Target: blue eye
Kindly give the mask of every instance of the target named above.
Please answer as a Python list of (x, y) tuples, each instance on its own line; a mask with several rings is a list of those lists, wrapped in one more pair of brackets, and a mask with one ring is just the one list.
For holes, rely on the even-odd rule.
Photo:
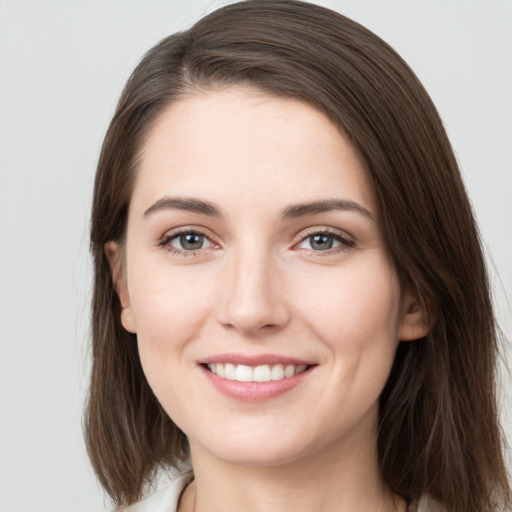
[(193, 232), (185, 232), (176, 235), (166, 240), (166, 245), (170, 246), (176, 249), (186, 251), (194, 251), (213, 246), (211, 242), (204, 234)]
[(319, 233), (315, 233), (306, 237), (296, 246), (301, 249), (309, 249), (317, 252), (326, 251), (339, 248), (349, 248), (355, 246), (354, 242), (345, 238), (338, 234), (321, 232)]
[(341, 244), (339, 242), (334, 240), (332, 236), (324, 234), (317, 234), (310, 236), (305, 240), (309, 242), (310, 248), (316, 250), (328, 250), (336, 246), (338, 246)]

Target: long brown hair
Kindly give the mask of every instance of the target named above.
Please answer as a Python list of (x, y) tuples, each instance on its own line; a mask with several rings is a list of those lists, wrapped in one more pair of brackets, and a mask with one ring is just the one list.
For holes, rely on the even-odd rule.
[(111, 239), (122, 243), (126, 231), (127, 215), (141, 144), (159, 114), (172, 102), (192, 92), (248, 83), (271, 95), (293, 98), (309, 103), (329, 116), (349, 138), (364, 162), (379, 200), (385, 241), (403, 285), (415, 287), (437, 319), (429, 335), (420, 341), (400, 343), (390, 377), (381, 396), (378, 441), (380, 469), (390, 489), (410, 502), (427, 492), (452, 512), (482, 512), (502, 510), (510, 503), (510, 489), (504, 464), (496, 401), (495, 366), (498, 352), (497, 337), (486, 272), (477, 229), (454, 154), (434, 105), (413, 72), (391, 47), (364, 27), (323, 7), (292, 0), (251, 0), (226, 6), (204, 17), (190, 29), (166, 38), (146, 54), (127, 83), (106, 136), (97, 168), (91, 223), (91, 249), (94, 261), (94, 292), (92, 314), (93, 362), (91, 384), (85, 419), (85, 433), (90, 458), (102, 485), (118, 506), (139, 500), (158, 467), (176, 467), (188, 457), (186, 438), (159, 405), (144, 376), (138, 356), (135, 336), (125, 331), (120, 324), (120, 304), (113, 285), (104, 246)]

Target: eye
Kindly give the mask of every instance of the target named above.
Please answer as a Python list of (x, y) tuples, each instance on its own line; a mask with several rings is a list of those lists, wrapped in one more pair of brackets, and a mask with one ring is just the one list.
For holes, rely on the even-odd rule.
[(166, 236), (161, 240), (160, 245), (175, 253), (185, 253), (192, 254), (197, 251), (214, 246), (213, 245), (212, 241), (202, 233), (194, 231), (184, 231), (177, 233), (172, 233)]
[(178, 249), (189, 251), (197, 250), (212, 246), (212, 244), (203, 234), (192, 232), (188, 233), (182, 233), (173, 237), (169, 242), (169, 245)]
[(316, 232), (302, 239), (296, 247), (299, 249), (311, 250), (316, 252), (320, 252), (339, 249), (343, 250), (355, 246), (354, 242), (344, 237), (340, 233), (322, 232)]

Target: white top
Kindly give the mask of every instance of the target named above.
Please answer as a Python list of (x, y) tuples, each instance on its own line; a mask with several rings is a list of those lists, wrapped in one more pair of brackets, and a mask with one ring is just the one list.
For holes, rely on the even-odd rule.
[[(124, 512), (176, 512), (181, 495), (187, 486), (193, 479), (193, 474), (189, 472), (184, 474), (167, 487), (157, 491), (148, 497), (124, 509)], [(445, 512), (444, 508), (428, 496), (423, 496), (418, 503), (409, 505), (407, 512)]]
[(193, 475), (190, 471), (180, 476), (171, 484), (155, 492), (146, 498), (122, 510), (125, 512), (177, 512), (178, 503), (182, 493), (188, 485), (193, 479)]

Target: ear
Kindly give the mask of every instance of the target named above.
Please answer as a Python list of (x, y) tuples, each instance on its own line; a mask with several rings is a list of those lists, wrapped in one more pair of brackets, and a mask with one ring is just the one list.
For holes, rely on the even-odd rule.
[(424, 300), (417, 291), (410, 290), (405, 293), (403, 302), (402, 317), (399, 335), (400, 341), (411, 341), (420, 339), (426, 336), (431, 330), (437, 319), (437, 311), (434, 304), (429, 300)]
[(118, 243), (113, 241), (108, 241), (104, 247), (105, 253), (109, 262), (112, 279), (115, 290), (119, 298), (121, 305), (121, 322), (124, 328), (129, 332), (136, 333), (136, 325), (131, 306), (125, 274), (122, 267), (122, 260), (121, 249)]

